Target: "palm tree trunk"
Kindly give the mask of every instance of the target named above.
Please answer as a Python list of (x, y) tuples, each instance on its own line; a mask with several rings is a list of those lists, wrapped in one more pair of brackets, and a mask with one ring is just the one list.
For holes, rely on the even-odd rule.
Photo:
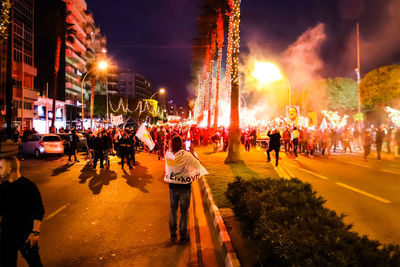
[(239, 33), (240, 11), (240, 0), (231, 0), (230, 3), (232, 11), (230, 23), (234, 23), (235, 27), (233, 28), (232, 49), (232, 64), (231, 87), (231, 110), (230, 119), (229, 142), (228, 155), (224, 163), (234, 163), (242, 161), (240, 146), (240, 139), (239, 116)]
[(221, 65), (223, 53), (224, 33), (223, 22), (222, 15), (220, 12), (219, 15), (217, 22), (217, 35), (218, 53), (217, 66), (216, 87), (215, 107), (214, 120), (214, 127), (216, 128), (218, 127), (219, 107), (219, 94), (220, 81)]
[(51, 128), (50, 132), (53, 133), (55, 133), (56, 129), (55, 127), (56, 111), (57, 88), (58, 82), (58, 75), (60, 59), (61, 42), (61, 38), (59, 35), (57, 39), (57, 44), (55, 58), (54, 77), (53, 97), (52, 114), (53, 115), (52, 118)]
[(91, 118), (90, 125), (91, 130), (93, 130), (93, 118), (94, 104), (95, 88), (96, 80), (94, 76), (92, 78), (92, 82), (91, 99), (91, 105), (90, 114)]

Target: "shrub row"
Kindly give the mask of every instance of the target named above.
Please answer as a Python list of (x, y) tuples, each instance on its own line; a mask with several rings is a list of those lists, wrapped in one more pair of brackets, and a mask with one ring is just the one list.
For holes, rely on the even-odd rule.
[(266, 179), (245, 181), (238, 176), (235, 181), (229, 184), (226, 195), (233, 205), (234, 212), (240, 221), (243, 235), (251, 240), (261, 261), (264, 266), (400, 266), (400, 250), (398, 245), (388, 245), (382, 246), (377, 240), (371, 240), (366, 236), (361, 236), (355, 232), (351, 231), (352, 225), (344, 224), (343, 219), (344, 215), (337, 215), (336, 212), (323, 206), (326, 200), (317, 196), (310, 184), (304, 183), (297, 179), (286, 180), (282, 179)]

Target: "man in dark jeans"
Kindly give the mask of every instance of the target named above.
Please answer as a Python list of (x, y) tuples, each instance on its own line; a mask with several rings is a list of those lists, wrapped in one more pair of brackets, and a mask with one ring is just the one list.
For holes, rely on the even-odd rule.
[(17, 256), (18, 250), (27, 262), (29, 266), (42, 266), (38, 246), (40, 231), (40, 227), (44, 214), (44, 209), (40, 193), (35, 184), (28, 179), (22, 176), (20, 172), (20, 165), (19, 160), (15, 157), (7, 157), (0, 160), (0, 259), (0, 266), (17, 266)]
[(268, 135), (270, 139), (268, 151), (267, 149), (267, 155), (268, 159), (267, 162), (270, 162), (271, 160), (270, 153), (271, 151), (275, 151), (276, 162), (275, 166), (278, 166), (279, 156), (279, 152), (281, 144), (280, 140), (281, 138), (278, 128), (274, 131), (275, 132), (271, 134), (271, 131), (268, 132)]
[[(175, 243), (177, 239), (177, 233), (176, 235), (177, 225), (177, 215), (178, 205), (180, 208), (180, 213), (181, 213), (179, 226), (180, 240), (180, 244), (185, 244), (189, 242), (190, 238), (187, 232), (188, 210), (190, 205), (191, 189), (191, 183), (181, 184), (169, 183), (170, 203), (170, 214), (169, 223), (171, 239), (172, 242)], [(183, 149), (183, 142), (180, 136), (176, 136), (172, 138), (172, 151), (174, 154)]]
[(71, 157), (73, 154), (76, 163), (80, 161), (77, 159), (77, 150), (79, 139), (79, 137), (76, 132), (75, 128), (73, 128), (70, 135), (69, 136), (69, 157), (68, 161), (71, 162)]
[(100, 132), (98, 132), (96, 136), (93, 140), (93, 143), (92, 143), (94, 151), (94, 156), (93, 169), (96, 169), (97, 163), (99, 159), (100, 161), (100, 168), (103, 169), (104, 169), (103, 163), (104, 159), (104, 143), (102, 137), (102, 133)]

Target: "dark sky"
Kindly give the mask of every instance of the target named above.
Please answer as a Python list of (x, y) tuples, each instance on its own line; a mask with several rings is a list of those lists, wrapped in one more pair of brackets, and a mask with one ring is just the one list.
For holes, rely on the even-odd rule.
[[(399, 17), (400, 5), (398, 0), (242, 0), (241, 49), (246, 54), (248, 44), (252, 43), (279, 53), (283, 51), (305, 31), (321, 22), (325, 24), (327, 38), (320, 53), (325, 65), (322, 71), (324, 76), (348, 75), (354, 71), (355, 64), (354, 37), (355, 24), (359, 20), (362, 40), (362, 70), (364, 74), (374, 67), (398, 62), (400, 54), (400, 21)], [(182, 105), (186, 103), (191, 75), (192, 45), (197, 33), (196, 25), (202, 0), (117, 0), (109, 1), (87, 0), (88, 10), (94, 13), (95, 21), (107, 37), (109, 53), (121, 68), (126, 68), (144, 75), (150, 79), (155, 89), (165, 87), (168, 93), (167, 97)]]

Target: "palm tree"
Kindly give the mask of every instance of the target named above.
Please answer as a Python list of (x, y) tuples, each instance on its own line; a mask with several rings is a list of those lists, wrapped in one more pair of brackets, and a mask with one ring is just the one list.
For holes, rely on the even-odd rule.
[(242, 161), (240, 150), (240, 140), (239, 117), (239, 34), (240, 12), (240, 4), (241, 0), (229, 0), (229, 4), (231, 9), (230, 20), (230, 26), (232, 26), (232, 37), (229, 41), (232, 48), (232, 57), (231, 90), (231, 110), (230, 119), (229, 140), (228, 155), (226, 159), (225, 158), (225, 163), (233, 163), (237, 162)]
[(55, 132), (56, 105), (57, 93), (58, 76), (60, 60), (60, 56), (62, 41), (66, 40), (73, 44), (74, 40), (74, 34), (77, 32), (72, 28), (73, 24), (66, 22), (66, 18), (69, 14), (69, 12), (65, 13), (60, 10), (58, 10), (50, 13), (49, 19), (51, 17), (57, 40), (57, 44), (55, 53), (54, 76), (53, 96), (52, 115), (53, 113), (51, 124), (50, 132)]
[(221, 70), (221, 65), (223, 52), (224, 34), (223, 18), (221, 13), (220, 12), (216, 23), (217, 25), (217, 44), (218, 52), (217, 67), (216, 88), (215, 108), (214, 119), (214, 127), (218, 127), (218, 118), (219, 114), (218, 110), (219, 96), (220, 76)]

